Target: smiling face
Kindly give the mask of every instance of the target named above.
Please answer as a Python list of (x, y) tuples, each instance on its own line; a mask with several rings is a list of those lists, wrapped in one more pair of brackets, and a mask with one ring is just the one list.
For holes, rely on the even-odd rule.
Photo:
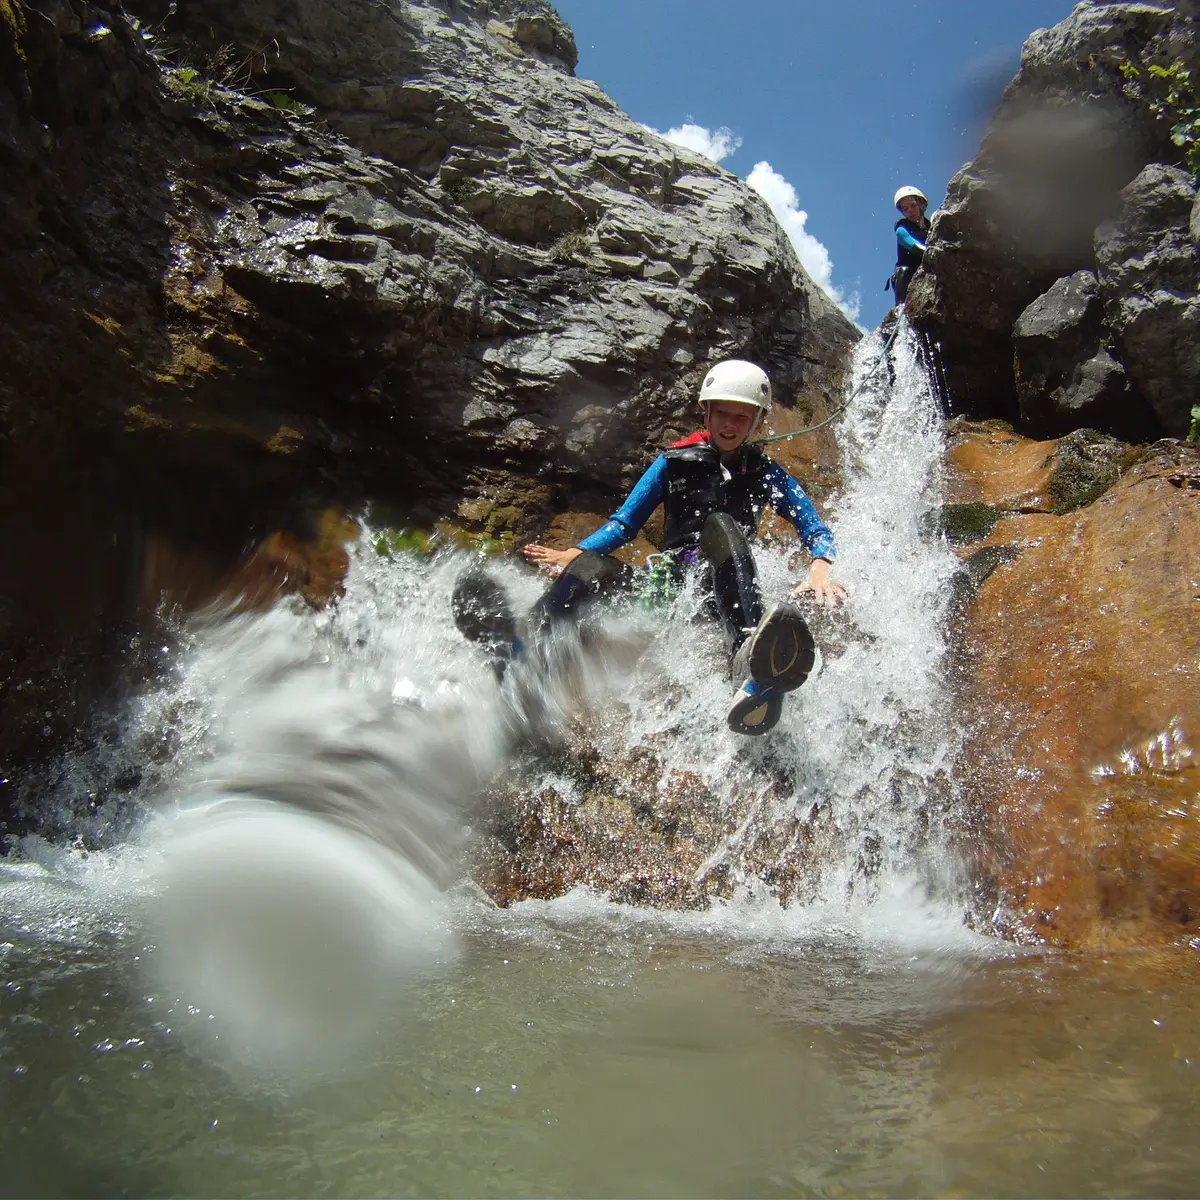
[(708, 404), (706, 426), (712, 437), (712, 444), (724, 454), (740, 446), (750, 434), (759, 411), (754, 404), (725, 401), (715, 401)]
[(919, 223), (926, 208), (916, 196), (906, 196), (899, 201), (898, 206), (905, 219)]

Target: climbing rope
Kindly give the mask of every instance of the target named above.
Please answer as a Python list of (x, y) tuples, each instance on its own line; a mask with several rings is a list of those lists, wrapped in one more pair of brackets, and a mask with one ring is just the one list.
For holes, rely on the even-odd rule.
[(792, 438), (816, 431), (829, 424), (846, 409), (860, 393), (879, 368), (887, 359), (888, 353), (900, 329), (899, 319), (885, 341), (881, 355), (846, 400), (825, 419), (814, 425), (791, 432), (754, 440), (753, 445), (763, 445)]

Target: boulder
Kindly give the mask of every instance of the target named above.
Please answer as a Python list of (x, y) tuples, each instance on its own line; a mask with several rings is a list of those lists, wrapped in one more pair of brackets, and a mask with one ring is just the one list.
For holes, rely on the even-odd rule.
[(1159, 423), (1136, 393), (1131, 394), (1124, 366), (1114, 353), (1094, 272), (1082, 271), (1060, 279), (1025, 309), (1013, 327), (1015, 381), (1023, 427), (1041, 436), (1060, 436), (1070, 431), (1088, 427), (1113, 430), (1128, 440), (1144, 440), (1155, 435)]
[(1005, 92), (976, 158), (951, 180), (943, 209), (935, 215), (928, 252), (906, 300), (910, 317), (938, 343), (954, 412), (1017, 421), (1023, 418), (1012, 368), (1012, 327), (1023, 311), (1059, 279), (1093, 267), (1092, 235), (1096, 225), (1119, 211), (1119, 192), (1147, 162), (1178, 154), (1145, 97), (1129, 87), (1120, 66), (1136, 53), (1144, 61), (1194, 61), (1196, 42), (1193, 16), (1168, 7), (1143, 3), (1084, 3), (1055, 28), (1035, 32), (1024, 45), (1020, 70)]
[(1152, 162), (1120, 193), (1121, 209), (1117, 218), (1098, 226), (1094, 237), (1099, 285), (1107, 317), (1130, 381), (1147, 400), (1162, 430), (1175, 437), (1187, 436), (1191, 408), (1200, 392), (1200, 258), (1190, 229), (1198, 191), (1189, 173), (1181, 168)]

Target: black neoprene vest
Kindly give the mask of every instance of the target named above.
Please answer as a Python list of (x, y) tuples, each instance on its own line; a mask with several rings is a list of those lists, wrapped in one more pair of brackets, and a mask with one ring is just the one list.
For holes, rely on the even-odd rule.
[(727, 471), (722, 469), (720, 453), (710, 444), (699, 443), (665, 450), (664, 455), (667, 461), (667, 492), (664, 502), (664, 548), (671, 550), (697, 545), (706, 517), (715, 512), (726, 512), (736, 520), (750, 538), (756, 534), (760, 515), (769, 503), (769, 490), (766, 479), (771, 460), (757, 447), (744, 447), (726, 456)]
[[(918, 249), (904, 246), (897, 240), (897, 266), (905, 266), (915, 268), (920, 266), (923, 258), (924, 252)], [(895, 223), (894, 229), (899, 229), (902, 225), (915, 238), (923, 243), (927, 243), (930, 232), (930, 227), (928, 223), (923, 227), (906, 218), (902, 218)]]

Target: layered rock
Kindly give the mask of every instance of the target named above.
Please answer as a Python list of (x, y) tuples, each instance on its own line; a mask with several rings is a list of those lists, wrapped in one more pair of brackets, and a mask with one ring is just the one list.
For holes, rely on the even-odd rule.
[[(1148, 163), (1175, 164), (1182, 153), (1170, 140), (1170, 120), (1155, 112), (1148, 93), (1150, 65), (1197, 64), (1197, 41), (1193, 5), (1084, 2), (1059, 26), (1032, 34), (1023, 49), (1021, 69), (1007, 89), (978, 154), (949, 184), (945, 206), (935, 218), (929, 251), (909, 293), (908, 312), (938, 343), (953, 405), (958, 412), (1026, 422), (1030, 432), (1046, 435), (1092, 423), (1124, 436), (1183, 435), (1173, 406), (1151, 397), (1124, 358), (1125, 344), (1115, 327), (1076, 329), (1057, 359), (1038, 346), (1030, 369), (1029, 327), (1038, 321), (1037, 309), (1056, 309), (1079, 271), (1100, 276), (1106, 316), (1112, 320), (1124, 305), (1115, 272), (1098, 264), (1097, 229), (1114, 220), (1132, 228), (1155, 220), (1161, 205), (1132, 181)], [(1013, 373), (1014, 333), (1019, 368)], [(1132, 68), (1142, 83), (1125, 77)]]
[(448, 496), (460, 489), (463, 463), (614, 490), (685, 420), (704, 362), (734, 353), (765, 362), (786, 402), (800, 393), (827, 402), (853, 328), (801, 270), (787, 240), (761, 200), (741, 182), (702, 157), (663, 142), (624, 115), (594, 83), (573, 77), (574, 47), (569, 31), (543, 3), (365, 6), (347, 0), (244, 3), (213, 0), (172, 17), (167, 32), (190, 39), (194, 54), (223, 55), (245, 64), (247, 90), (276, 88), (312, 107), (351, 145), (377, 160), (356, 166), (357, 177), (277, 181), (268, 204), (230, 210), (215, 233), (224, 281), (296, 329), (311, 354), (331, 330), (353, 327), (352, 356), (366, 368), (356, 392), (363, 404), (393, 420), (419, 415), (407, 434), (456, 463), (450, 480), (435, 480)]
[[(571, 34), (542, 0), (506, 3), (224, 3), (134, 6), (146, 22), (139, 32), (117, 8), (84, 0), (17, 0), (0, 19), (0, 200), (7, 232), (0, 250), (0, 316), (7, 334), (0, 376), (5, 578), (0, 637), (12, 668), (4, 686), (27, 688), (2, 736), (7, 778), (40, 747), (51, 751), (113, 683), (130, 641), (157, 603), (154, 562), (203, 562), (202, 578), (219, 582), (256, 544), (320, 544), (320, 513), (379, 497), (403, 520), (429, 526), (446, 516), (495, 538), (533, 535), (568, 507), (605, 513), (654, 448), (693, 425), (692, 401), (705, 363), (734, 353), (764, 362), (782, 400), (781, 427), (827, 411), (856, 330), (808, 278), (764, 203), (736, 177), (638, 127), (594, 84), (575, 77)], [(53, 518), (36, 561), (28, 560), (29, 516), (42, 499)]]

